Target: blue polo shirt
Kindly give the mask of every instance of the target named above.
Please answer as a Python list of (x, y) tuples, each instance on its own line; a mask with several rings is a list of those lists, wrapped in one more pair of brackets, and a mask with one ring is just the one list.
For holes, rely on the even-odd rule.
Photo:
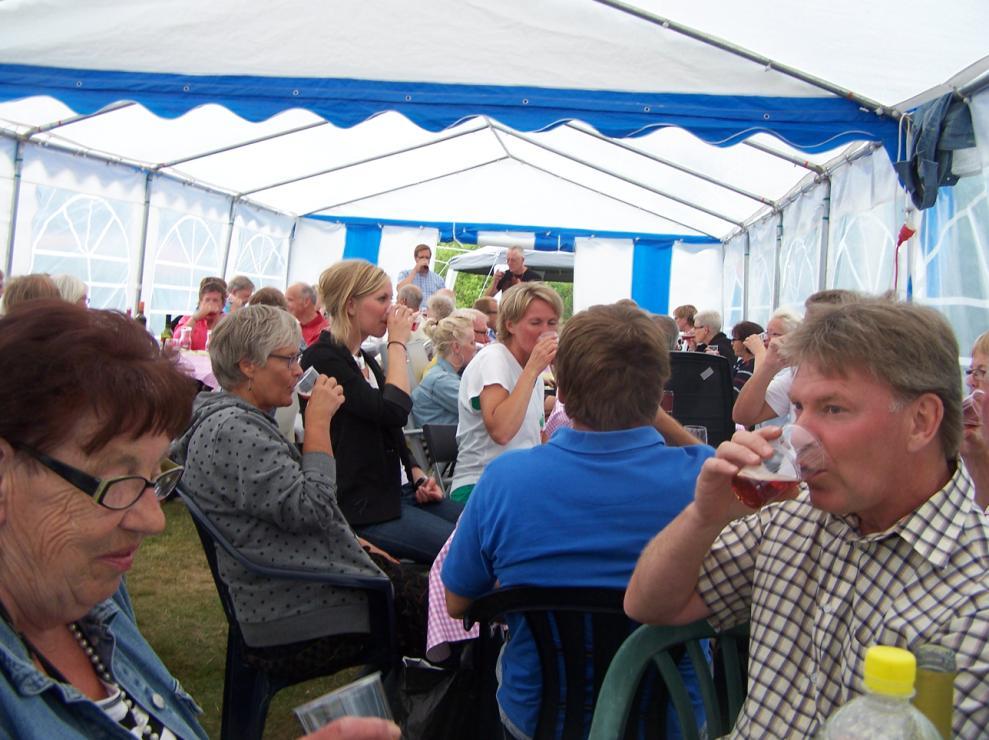
[[(695, 483), (703, 461), (714, 454), (710, 446), (667, 447), (661, 435), (651, 426), (611, 432), (592, 432), (561, 428), (545, 446), (504, 453), (488, 465), (475, 488), (462, 515), (442, 571), (444, 587), (459, 595), (475, 599), (493, 588), (497, 580), (503, 587), (519, 585), (626, 588), (637, 559), (647, 543), (692, 501)], [(511, 638), (503, 653), (498, 702), (509, 722), (531, 738), (536, 729), (542, 679), (535, 644), (520, 614), (507, 616)]]

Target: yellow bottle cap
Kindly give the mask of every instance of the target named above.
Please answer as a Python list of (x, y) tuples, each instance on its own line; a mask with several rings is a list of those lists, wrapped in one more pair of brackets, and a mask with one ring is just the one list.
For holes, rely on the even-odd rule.
[(900, 648), (888, 646), (873, 646), (866, 651), (864, 669), (864, 687), (874, 693), (898, 697), (909, 697), (913, 695), (916, 672), (916, 659), (910, 651)]

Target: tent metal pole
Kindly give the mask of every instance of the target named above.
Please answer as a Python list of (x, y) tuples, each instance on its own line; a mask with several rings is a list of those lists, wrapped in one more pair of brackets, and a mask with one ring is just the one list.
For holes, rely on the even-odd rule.
[(594, 2), (606, 6), (734, 55), (760, 65), (768, 71), (774, 71), (851, 101), (864, 108), (868, 109), (877, 115), (890, 117), (897, 121), (903, 114), (895, 109), (803, 71), (742, 47), (676, 22), (668, 18), (651, 13), (618, 0), (594, 0)]
[(286, 263), (284, 277), (284, 282), (287, 290), (288, 284), (291, 261), (294, 249), (297, 230), (299, 223), (299, 219), (297, 216), (293, 222), (292, 228), (290, 232), (286, 253)]
[(141, 302), (143, 293), (144, 271), (146, 260), (151, 195), (154, 173), (148, 171), (145, 177), (144, 198), (140, 237), (140, 244), (141, 246), (139, 254), (137, 276), (138, 280), (135, 293), (135, 307)]
[(24, 132), (21, 137), (27, 140), (38, 134), (52, 131), (58, 128), (66, 126), (82, 121), (87, 120), (133, 106), (135, 102), (123, 101), (109, 105), (102, 109), (93, 113), (77, 115), (38, 126), (33, 127)]
[(610, 199), (632, 208), (639, 210), (650, 215), (655, 216), (714, 239), (718, 240), (718, 237), (708, 232), (664, 215), (660, 213), (629, 202), (615, 196), (599, 190), (546, 169), (520, 158), (512, 157), (517, 161), (527, 166), (564, 181), (599, 195)]
[(832, 186), (830, 177), (823, 179), (823, 185), (825, 189), (823, 200), (822, 229), (820, 244), (820, 258), (819, 269), (818, 290), (823, 290), (827, 288), (827, 270), (829, 257), (830, 235), (831, 192)]
[(783, 245), (783, 213), (781, 211), (777, 213), (778, 220), (776, 232), (775, 266), (774, 273), (772, 302), (771, 307), (771, 312), (779, 308), (779, 299), (781, 283), (781, 256)]
[(484, 119), (487, 123), (490, 130), (506, 155), (510, 157), (512, 156), (500, 134), (496, 128), (492, 125), (490, 120), (485, 115)]
[(749, 314), (750, 292), (750, 254), (751, 244), (749, 231), (745, 229), (744, 236), (745, 240), (743, 258), (743, 318), (748, 319)]
[(235, 209), (238, 199), (235, 197), (231, 199), (228, 215), (228, 228), (226, 236), (226, 242), (221, 271), (221, 276), (225, 281), (229, 262), (229, 255), (232, 242), (232, 236), (234, 225)]
[(550, 146), (534, 140), (527, 136), (496, 124), (494, 128), (544, 150), (587, 167), (598, 172), (608, 175), (627, 183), (631, 184), (695, 210), (702, 212), (738, 227), (742, 227), (742, 223), (726, 215), (656, 188), (637, 180), (623, 176), (613, 171), (598, 166)]
[(323, 120), (300, 126), (237, 143), (217, 148), (155, 165), (152, 169), (159, 171), (163, 169), (170, 168), (193, 161), (206, 158), (279, 138), (288, 135), (327, 125), (328, 121)]
[(424, 179), (416, 182), (403, 185), (356, 198), (311, 210), (301, 215), (308, 216), (330, 209), (359, 202), (406, 189), (466, 172), (484, 167), (511, 158), (507, 156), (503, 156), (494, 159), (444, 174)]
[(10, 215), (7, 238), (7, 247), (4, 265), (5, 276), (9, 277), (13, 268), (13, 257), (19, 202), (19, 198), (22, 175), (24, 148), (24, 140), (17, 140), (15, 146)]
[(661, 164), (742, 196), (756, 201), (772, 208), (776, 208), (776, 202), (770, 198), (759, 195), (717, 179), (693, 169), (656, 155), (643, 151), (623, 142), (609, 138), (595, 131), (587, 130), (567, 122), (564, 126), (573, 130), (608, 143)]
[(479, 128), (458, 132), (429, 141), (355, 161), (311, 173), (265, 185), (238, 193), (240, 197), (251, 195), (262, 191), (269, 190), (364, 164), (413, 151), (471, 134), (483, 131), (489, 126), (485, 125)]
[(826, 170), (824, 167), (804, 159), (775, 150), (763, 144), (749, 140), (743, 140), (742, 144), (783, 160), (795, 165), (814, 172), (817, 174), (824, 174)]

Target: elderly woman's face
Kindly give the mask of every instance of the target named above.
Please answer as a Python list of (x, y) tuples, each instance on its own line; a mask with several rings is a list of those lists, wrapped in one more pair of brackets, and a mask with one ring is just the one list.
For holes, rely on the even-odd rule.
[(266, 409), (289, 406), (292, 402), (294, 389), (303, 372), (299, 363), (300, 355), (297, 346), (285, 345), (274, 350), (264, 365), (256, 368), (252, 383), (252, 392), (260, 408)]
[[(133, 561), (143, 537), (162, 532), (166, 520), (153, 491), (147, 489), (129, 509), (111, 510), (97, 504), (95, 500), (48, 469), (5, 453), (0, 466), (0, 547), (4, 553), (2, 571), (3, 586), (23, 614), (49, 616), (64, 624), (81, 617), (97, 604), (113, 595)], [(115, 437), (106, 447), (89, 457), (72, 441), (47, 452), (49, 456), (100, 479), (132, 475), (155, 479), (169, 444), (168, 435), (147, 434), (135, 440), (125, 436)]]

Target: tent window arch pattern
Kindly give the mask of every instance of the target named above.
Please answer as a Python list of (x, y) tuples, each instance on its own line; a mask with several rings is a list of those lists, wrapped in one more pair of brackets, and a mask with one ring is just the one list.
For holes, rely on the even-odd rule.
[(32, 272), (45, 272), (53, 275), (65, 273), (78, 277), (88, 285), (90, 303), (93, 307), (123, 310), (129, 303), (124, 287), (131, 283), (129, 274), (131, 262), (128, 229), (112, 201), (103, 197), (39, 185), (36, 189), (37, 208), (32, 221)]
[(197, 305), (199, 284), (203, 277), (220, 275), (222, 271), (221, 242), (221, 226), (196, 215), (185, 215), (162, 209), (160, 213), (159, 231), (164, 233), (154, 261), (152, 281), (153, 289), (150, 300), (149, 322), (156, 332), (163, 328), (165, 314), (176, 315), (193, 311)]
[[(896, 223), (893, 214), (887, 215), (875, 212), (865, 212), (841, 217), (833, 226), (831, 243), (834, 261), (830, 270), (832, 287), (872, 293), (882, 292), (892, 286), (893, 258), (895, 239), (892, 229)], [(883, 210), (892, 210), (892, 204), (888, 204)]]
[(724, 327), (729, 328), (743, 319), (745, 314), (744, 307), (744, 250), (745, 236), (733, 240), (726, 245), (723, 272), (723, 278), (724, 294), (723, 298), (724, 314)]
[(287, 239), (275, 237), (269, 234), (242, 230), (237, 235), (242, 242), (239, 247), (236, 262), (227, 270), (228, 278), (234, 275), (243, 275), (251, 279), (257, 288), (271, 286), (281, 289), (285, 287)]

